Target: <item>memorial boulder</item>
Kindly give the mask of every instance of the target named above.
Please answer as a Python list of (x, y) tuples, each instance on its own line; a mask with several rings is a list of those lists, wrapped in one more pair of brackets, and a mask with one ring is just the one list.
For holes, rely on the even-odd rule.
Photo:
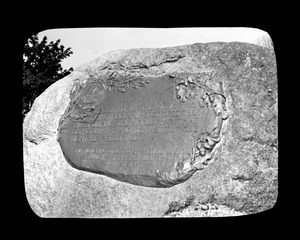
[[(115, 51), (102, 56), (78, 68), (71, 74), (55, 83), (36, 99), (23, 124), (24, 162), (25, 185), (27, 198), (32, 209), (40, 216), (57, 217), (61, 216), (98, 217), (162, 216), (175, 213), (168, 208), (176, 200), (180, 206), (184, 206), (191, 216), (197, 215), (197, 204), (207, 202), (220, 205), (224, 215), (244, 214), (264, 210), (274, 206), (277, 195), (277, 85), (275, 55), (272, 50), (245, 43), (208, 43), (158, 49), (136, 49)], [(193, 199), (193, 204), (183, 204), (186, 198)]]

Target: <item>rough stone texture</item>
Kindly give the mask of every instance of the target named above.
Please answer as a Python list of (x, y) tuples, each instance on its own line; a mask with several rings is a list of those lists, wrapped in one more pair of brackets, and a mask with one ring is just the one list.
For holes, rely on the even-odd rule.
[[(87, 217), (91, 218), (104, 217), (152, 217), (175, 216), (223, 216), (240, 215), (259, 212), (272, 208), (276, 202), (278, 191), (278, 137), (277, 76), (275, 55), (272, 50), (245, 43), (217, 43), (196, 44), (160, 49), (138, 49), (113, 51), (81, 66), (68, 76), (52, 85), (36, 99), (31, 110), (27, 115), (23, 124), (24, 166), (25, 189), (29, 204), (34, 212), (40, 217)], [(85, 82), (90, 74), (100, 76), (110, 70), (137, 72), (144, 76), (160, 76), (177, 72), (203, 73), (210, 72), (217, 78), (223, 81), (229, 115), (222, 130), (223, 140), (217, 151), (211, 164), (204, 169), (195, 173), (190, 179), (183, 183), (170, 188), (150, 188), (132, 185), (103, 176), (74, 169), (65, 160), (56, 138), (59, 118), (64, 112), (69, 102), (69, 94), (75, 81)]]

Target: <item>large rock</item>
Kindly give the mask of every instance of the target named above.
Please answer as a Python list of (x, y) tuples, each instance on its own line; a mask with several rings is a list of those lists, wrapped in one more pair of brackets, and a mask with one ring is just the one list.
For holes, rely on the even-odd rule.
[[(172, 216), (222, 216), (255, 213), (272, 208), (276, 202), (278, 189), (277, 170), (278, 170), (277, 129), (278, 114), (277, 105), (277, 77), (275, 56), (272, 50), (245, 43), (217, 43), (197, 44), (158, 49), (137, 49), (113, 51), (79, 67), (71, 74), (53, 84), (35, 100), (32, 108), (23, 122), (24, 172), (26, 193), (29, 204), (37, 215), (43, 217), (149, 217)], [(159, 77), (175, 73), (212, 73), (214, 78), (223, 82), (229, 116), (222, 129), (222, 142), (217, 149), (211, 162), (205, 169), (198, 171), (186, 181), (169, 188), (149, 188), (118, 181), (108, 177), (79, 170), (70, 166), (65, 159), (57, 139), (58, 124), (70, 101), (70, 92), (76, 83), (85, 83), (90, 75), (101, 77), (111, 71), (121, 73), (125, 71), (137, 73), (146, 77)]]

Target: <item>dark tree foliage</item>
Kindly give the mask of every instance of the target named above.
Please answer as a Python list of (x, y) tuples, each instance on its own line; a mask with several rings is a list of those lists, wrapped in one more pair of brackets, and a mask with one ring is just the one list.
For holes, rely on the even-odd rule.
[(57, 40), (55, 43), (52, 41), (48, 44), (46, 35), (39, 44), (37, 35), (33, 35), (33, 36), (29, 38), (24, 47), (23, 60), (23, 104), (22, 113), (24, 118), (26, 114), (30, 109), (33, 103), (34, 99), (38, 96), (49, 86), (53, 83), (69, 74), (73, 71), (73, 67), (67, 70), (63, 70), (61, 65), (61, 61), (69, 56), (73, 53), (70, 48), (65, 49), (64, 46), (60, 45), (60, 40)]

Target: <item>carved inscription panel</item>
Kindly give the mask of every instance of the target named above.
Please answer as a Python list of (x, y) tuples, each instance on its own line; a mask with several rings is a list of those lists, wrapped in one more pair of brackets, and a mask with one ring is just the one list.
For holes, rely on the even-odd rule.
[[(74, 118), (70, 113), (61, 123), (64, 127), (59, 130), (59, 142), (66, 158), (71, 165), (79, 169), (106, 175), (122, 181), (145, 186), (162, 187), (174, 185), (175, 183), (165, 184), (159, 183), (157, 172), (172, 172), (184, 156), (192, 157), (195, 145), (195, 140), (202, 136), (206, 136), (218, 127), (217, 114), (213, 108), (201, 105), (201, 94), (184, 102), (180, 101), (176, 98), (175, 79), (166, 77), (148, 79), (149, 83), (144, 88), (127, 88), (125, 92), (113, 91), (107, 91), (103, 97), (99, 97), (100, 101), (94, 107), (96, 115), (88, 116), (95, 121), (85, 121), (80, 118)], [(79, 94), (78, 98), (89, 99), (89, 95), (83, 97)], [(95, 87), (98, 92), (102, 90)]]

